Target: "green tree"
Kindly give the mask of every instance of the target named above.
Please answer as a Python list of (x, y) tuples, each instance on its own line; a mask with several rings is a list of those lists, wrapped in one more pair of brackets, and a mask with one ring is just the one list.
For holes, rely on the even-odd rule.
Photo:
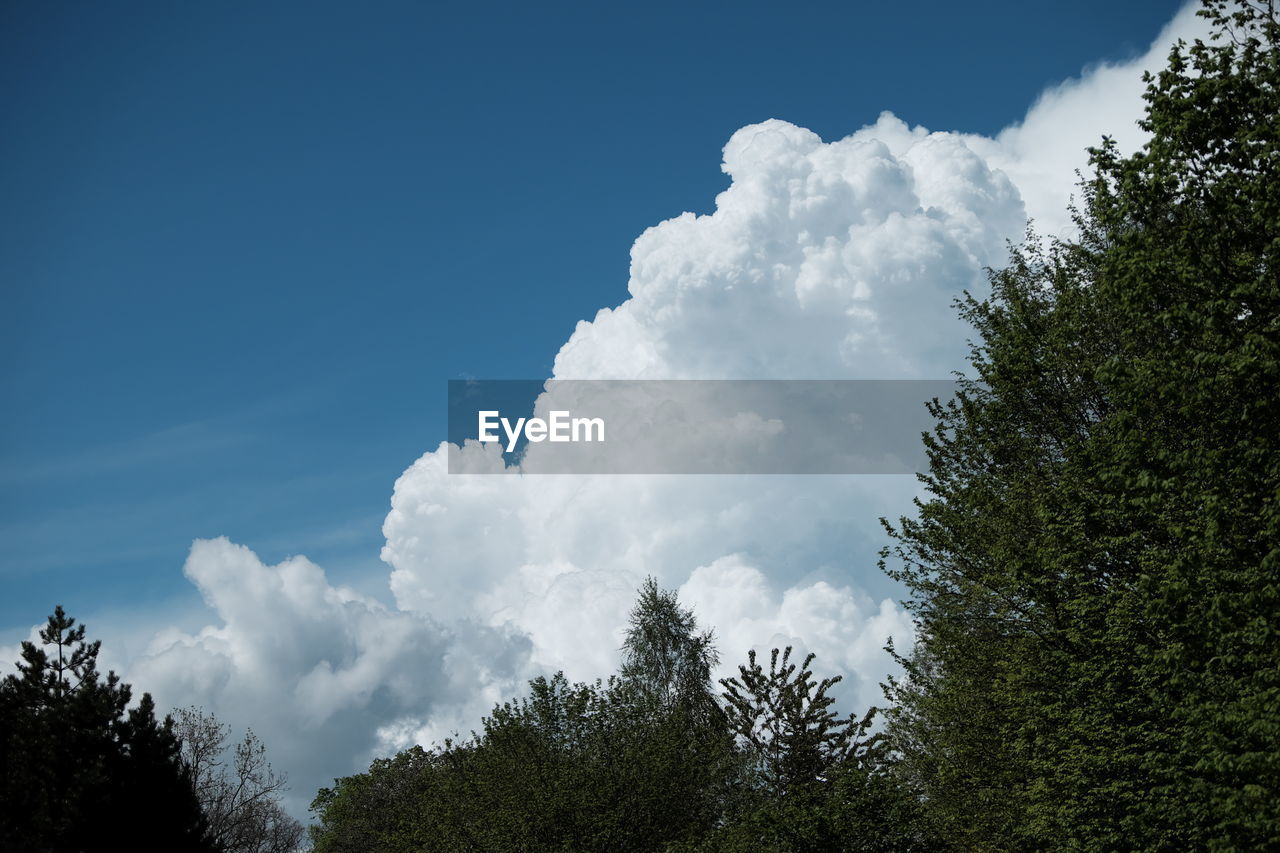
[(741, 740), (755, 760), (760, 781), (765, 788), (780, 796), (820, 779), (829, 768), (844, 759), (857, 737), (868, 730), (874, 708), (861, 724), (852, 719), (841, 720), (830, 706), (836, 701), (826, 692), (841, 680), (840, 675), (814, 681), (810, 667), (815, 655), (809, 654), (799, 666), (790, 661), (792, 649), (789, 645), (780, 655), (777, 648), (772, 649), (768, 673), (758, 662), (754, 649), (749, 651), (747, 664), (739, 667), (739, 676), (722, 680), (729, 726)]
[(737, 677), (722, 680), (726, 719), (741, 744), (750, 771), (741, 781), (744, 791), (728, 821), (693, 848), (706, 851), (776, 851), (826, 853), (834, 851), (911, 851), (931, 849), (920, 834), (918, 808), (911, 791), (893, 775), (894, 759), (882, 735), (872, 732), (875, 707), (861, 717), (841, 718), (832, 707), (835, 700), (827, 692), (842, 679), (838, 676), (815, 680), (810, 668), (815, 656), (809, 653), (800, 665), (791, 661), (791, 646), (781, 651), (773, 648), (767, 672), (751, 650)]
[(904, 771), (928, 803), (930, 822), (964, 849), (1269, 849), (1280, 844), (1280, 500), (1280, 289), (1275, 264), (1280, 237), (1280, 84), (1274, 4), (1209, 2), (1202, 13), (1215, 23), (1216, 39), (1174, 48), (1165, 71), (1147, 78), (1146, 147), (1127, 158), (1107, 139), (1096, 151), (1077, 217), (1080, 239), (1045, 246), (1031, 237), (993, 277), (989, 299), (966, 298), (961, 310), (978, 332), (971, 376), (955, 399), (933, 407), (940, 424), (928, 441), (930, 498), (894, 529), (893, 574), (911, 586), (920, 639), (903, 679), (890, 687), (897, 705), (889, 724), (904, 757)]
[(58, 606), (40, 633), (41, 646), (24, 641), (17, 673), (6, 677), (0, 687), (0, 848), (9, 851), (77, 851), (101, 848), (105, 839), (120, 840), (138, 849), (212, 850), (202, 815), (169, 718), (158, 723), (151, 697), (145, 693), (135, 708), (128, 708), (132, 691), (111, 672), (103, 680), (96, 669), (100, 642), (86, 643), (84, 630)]
[(704, 717), (715, 717), (718, 713), (711, 673), (719, 661), (712, 631), (699, 632), (694, 614), (680, 605), (675, 592), (660, 589), (655, 579), (648, 576), (639, 590), (637, 601), (630, 614), (628, 628), (622, 649), (623, 655), (621, 677), (654, 697), (664, 708), (684, 708), (687, 712)]
[(369, 772), (338, 780), (315, 798), (313, 839), (318, 853), (338, 851), (574, 850), (624, 851), (659, 850), (669, 843), (696, 840), (712, 828), (723, 814), (737, 760), (732, 738), (711, 692), (710, 671), (716, 657), (710, 635), (699, 633), (693, 616), (651, 580), (643, 586), (630, 618), (622, 676), (587, 684), (570, 682), (562, 673), (530, 681), (528, 696), (498, 705), (470, 738), (428, 750), (416, 748), (373, 764)]

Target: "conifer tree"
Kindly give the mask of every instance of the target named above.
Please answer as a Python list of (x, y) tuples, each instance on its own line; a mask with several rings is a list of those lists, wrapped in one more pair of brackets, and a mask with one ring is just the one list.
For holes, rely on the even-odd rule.
[(85, 642), (85, 629), (58, 606), (40, 633), (41, 646), (24, 641), (17, 672), (0, 682), (0, 848), (9, 851), (76, 851), (99, 849), (113, 842), (132, 849), (213, 850), (188, 772), (179, 755), (180, 743), (168, 718), (158, 722), (152, 698), (145, 693), (135, 708), (130, 708), (131, 688), (111, 672), (103, 680), (96, 668), (100, 642)]

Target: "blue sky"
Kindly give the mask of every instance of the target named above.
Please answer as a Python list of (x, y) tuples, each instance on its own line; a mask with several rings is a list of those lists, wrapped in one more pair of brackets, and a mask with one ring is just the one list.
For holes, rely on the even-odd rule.
[(717, 632), (725, 668), (774, 644), (816, 652), (821, 675), (841, 674), (841, 706), (873, 705), (892, 666), (884, 641), (908, 648), (913, 625), (875, 559), (885, 539), (877, 518), (910, 511), (912, 477), (465, 477), (445, 473), (446, 381), (463, 378), (931, 378), (962, 367), (965, 333), (949, 301), (983, 283), (983, 264), (1001, 264), (1029, 214), (1051, 234), (1062, 233), (1073, 170), (1103, 132), (1136, 147), (1142, 68), (1159, 68), (1171, 38), (1204, 30), (1174, 3), (1072, 4), (723, 4), (431, 6), (427, 4), (9, 4), (0, 15), (0, 93), (7, 121), (0, 164), (0, 394), (0, 652), (13, 661), (16, 642), (60, 602), (103, 640), (103, 662), (167, 709), (194, 704), (260, 734), (293, 784), (287, 807), (302, 818), (315, 788), (406, 746), (465, 731), (533, 676), (561, 670), (586, 680), (611, 672), (635, 586), (651, 574)]
[(1141, 52), (1177, 9), (1175, 2), (734, 4), (251, 4), (93, 3), (7, 4), (0, 22), (0, 94), (7, 119), (0, 165), (0, 274), (6, 301), (0, 316), (0, 584), (0, 628), (26, 627), (63, 602), (71, 613), (199, 600), (179, 570), (193, 538), (229, 535), (269, 561), (304, 552), (342, 581), (386, 597), (378, 550), (393, 481), (412, 460), (443, 438), (446, 379), (543, 377), (576, 322), (626, 298), (628, 249), (643, 229), (686, 210), (706, 213), (729, 179), (718, 171), (721, 148), (736, 128), (775, 116), (838, 139), (890, 109), (907, 122), (989, 135), (1022, 116), (1045, 85)]

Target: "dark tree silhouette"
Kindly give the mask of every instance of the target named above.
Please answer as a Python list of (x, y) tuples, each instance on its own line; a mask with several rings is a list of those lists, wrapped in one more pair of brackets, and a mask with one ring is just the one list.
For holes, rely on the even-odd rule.
[(104, 680), (96, 670), (100, 642), (85, 642), (85, 629), (58, 606), (40, 633), (41, 646), (24, 641), (17, 672), (0, 682), (0, 849), (7, 851), (78, 851), (98, 849), (114, 841), (133, 848), (184, 851), (213, 850), (188, 772), (179, 755), (180, 744), (169, 718), (157, 722), (153, 699), (147, 694), (130, 710), (131, 688), (110, 671)]

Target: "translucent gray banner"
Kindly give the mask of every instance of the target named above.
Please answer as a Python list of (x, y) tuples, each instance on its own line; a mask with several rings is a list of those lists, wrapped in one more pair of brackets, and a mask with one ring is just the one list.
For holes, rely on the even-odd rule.
[(452, 474), (910, 474), (925, 470), (927, 463), (921, 436), (935, 425), (925, 406), (930, 399), (949, 399), (957, 388), (953, 380), (462, 380), (448, 382), (448, 471)]

